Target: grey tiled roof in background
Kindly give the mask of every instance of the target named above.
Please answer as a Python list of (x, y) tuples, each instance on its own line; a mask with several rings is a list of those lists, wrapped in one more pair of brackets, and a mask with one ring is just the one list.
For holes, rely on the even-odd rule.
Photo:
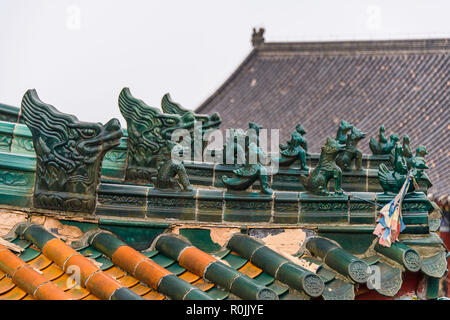
[(296, 124), (300, 122), (306, 130), (310, 152), (318, 153), (327, 136), (334, 136), (341, 119), (347, 120), (369, 135), (359, 144), (364, 153), (371, 153), (369, 147), (369, 136), (377, 136), (380, 124), (385, 124), (387, 136), (394, 132), (402, 136), (408, 133), (413, 150), (420, 144), (426, 145), (429, 154), (427, 158), (430, 169), (428, 173), (434, 185), (429, 191), (435, 196), (449, 193), (450, 157), (449, 145), (450, 139), (450, 39), (430, 39), (426, 40), (352, 41), (345, 42), (263, 43), (256, 45), (249, 55), (223, 85), (195, 111), (208, 114), (219, 112), (222, 118), (222, 128), (248, 128), (248, 122), (253, 121), (267, 128), (280, 128), (281, 143), (287, 140)]

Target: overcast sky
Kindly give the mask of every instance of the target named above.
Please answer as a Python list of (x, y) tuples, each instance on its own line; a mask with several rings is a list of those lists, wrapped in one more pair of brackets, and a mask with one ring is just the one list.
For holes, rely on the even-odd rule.
[(311, 0), (281, 1), (205, 0), (173, 1), (51, 0), (0, 0), (0, 101), (7, 104), (19, 106), (23, 93), (29, 88), (36, 88), (41, 99), (62, 111), (74, 114), (81, 120), (105, 122), (114, 116), (124, 122), (118, 110), (117, 97), (122, 87), (129, 86), (133, 95), (158, 108), (162, 95), (169, 91), (174, 100), (191, 109), (195, 108), (217, 89), (241, 62), (251, 50), (250, 36), (253, 27), (264, 27), (266, 41), (291, 41), (426, 38), (450, 37), (450, 1), (417, 1)]

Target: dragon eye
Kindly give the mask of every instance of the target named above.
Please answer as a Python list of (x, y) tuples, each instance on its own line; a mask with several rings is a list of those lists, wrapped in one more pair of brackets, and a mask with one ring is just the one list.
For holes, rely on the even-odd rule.
[(82, 129), (81, 132), (82, 136), (86, 138), (88, 138), (94, 136), (96, 132), (92, 129)]

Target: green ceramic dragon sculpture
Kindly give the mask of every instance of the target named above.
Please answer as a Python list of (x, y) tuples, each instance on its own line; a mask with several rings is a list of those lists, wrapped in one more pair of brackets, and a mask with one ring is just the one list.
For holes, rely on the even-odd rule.
[(149, 106), (139, 99), (133, 97), (129, 89), (124, 87), (119, 96), (119, 108), (127, 123), (128, 137), (128, 143), (127, 164), (125, 180), (131, 182), (138, 184), (152, 184), (158, 173), (158, 169), (162, 161), (169, 161), (166, 150), (167, 142), (171, 140), (173, 131), (180, 129), (184, 129), (188, 131), (191, 142), (195, 140), (193, 136), (195, 127), (195, 122), (198, 118), (203, 125), (199, 127), (202, 131), (202, 135), (206, 130), (217, 127), (220, 123), (220, 117), (216, 114), (210, 117), (199, 115), (195, 115), (193, 112), (182, 109), (179, 105), (171, 101), (170, 97), (167, 93), (162, 100), (163, 109), (171, 114), (163, 113), (157, 109)]
[(340, 143), (334, 139), (328, 137), (325, 145), (321, 148), (321, 152), (318, 164), (317, 165), (308, 176), (300, 175), (301, 182), (305, 187), (307, 191), (320, 195), (329, 195), (330, 193), (327, 188), (329, 180), (334, 179), (335, 188), (335, 194), (343, 194), (343, 191), (341, 187), (342, 175), (342, 170), (337, 165), (335, 161), (338, 153), (345, 150), (345, 145)]
[(222, 121), (220, 116), (218, 113), (214, 113), (211, 115), (200, 114), (196, 114), (184, 108), (179, 104), (175, 102), (171, 99), (170, 94), (166, 93), (163, 97), (161, 103), (161, 108), (164, 113), (176, 115), (183, 116), (190, 113), (194, 115), (195, 120), (201, 124), (198, 128), (200, 132), (197, 132), (201, 138), (202, 144), (202, 148), (195, 148), (195, 141), (193, 138), (195, 127), (189, 129), (192, 138), (191, 141), (191, 149), (193, 157), (195, 157), (195, 152), (197, 152), (197, 156), (201, 158), (203, 150), (207, 147), (208, 141), (205, 136), (209, 130), (218, 129)]
[(33, 203), (36, 208), (75, 212), (91, 213), (95, 211), (97, 191), (100, 180), (102, 160), (106, 152), (119, 145), (122, 134), (120, 123), (117, 119), (113, 119), (105, 124), (82, 122), (72, 115), (62, 113), (52, 106), (41, 101), (34, 89), (26, 92), (21, 103), (23, 120), (32, 133), (34, 147), (37, 156), (36, 169), (36, 177), (34, 191)]

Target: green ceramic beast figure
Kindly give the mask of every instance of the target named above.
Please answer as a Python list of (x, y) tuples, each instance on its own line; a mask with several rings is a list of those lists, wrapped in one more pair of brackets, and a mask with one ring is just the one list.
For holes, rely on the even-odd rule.
[(353, 125), (348, 122), (344, 120), (342, 120), (338, 129), (336, 136), (336, 141), (341, 144), (346, 144), (347, 139), (347, 135), (349, 131), (353, 128)]
[(35, 90), (28, 90), (25, 94), (22, 101), (22, 112), (24, 120), (31, 132), (37, 159), (36, 168), (36, 178), (33, 201), (36, 208), (50, 209), (63, 211), (92, 213), (96, 209), (97, 191), (100, 180), (102, 160), (106, 152), (119, 145), (122, 132), (118, 119), (112, 119), (107, 124), (82, 122), (72, 115), (61, 113), (52, 106), (41, 101)]
[(183, 164), (180, 159), (173, 159), (173, 154), (181, 157), (182, 149), (180, 145), (172, 142), (173, 141), (168, 141), (166, 146), (161, 153), (160, 163), (157, 169), (157, 176), (155, 181), (155, 187), (159, 189), (168, 189), (177, 190), (192, 191), (193, 189), (190, 184), (190, 182), (185, 168)]
[(347, 135), (345, 150), (339, 153), (338, 154), (336, 160), (337, 165), (344, 171), (352, 171), (352, 164), (354, 161), (355, 167), (354, 171), (358, 171), (362, 170), (362, 151), (357, 148), (357, 144), (366, 136), (366, 133), (362, 132), (358, 129), (356, 127), (352, 127), (350, 134)]
[(310, 174), (309, 176), (300, 175), (300, 179), (306, 190), (319, 195), (330, 195), (327, 189), (328, 183), (331, 179), (334, 179), (335, 187), (335, 194), (343, 194), (343, 191), (341, 187), (342, 175), (342, 171), (337, 165), (335, 161), (338, 153), (345, 150), (345, 145), (339, 143), (334, 139), (328, 137), (325, 145), (321, 148), (321, 152), (318, 164)]
[(386, 194), (391, 193), (395, 194), (399, 192), (409, 174), (411, 174), (415, 182), (410, 185), (407, 191), (408, 193), (413, 192), (418, 190), (418, 184), (419, 180), (424, 180), (428, 187), (432, 186), (431, 182), (428, 176), (424, 171), (424, 170), (429, 168), (424, 157), (426, 153), (425, 147), (419, 146), (416, 150), (416, 156), (412, 156), (411, 158), (406, 158), (405, 155), (404, 147), (398, 143), (397, 143), (394, 149), (394, 154), (392, 163), (393, 165), (393, 171), (389, 170), (385, 164), (380, 164), (378, 171), (378, 176), (380, 184)]
[(385, 129), (384, 125), (381, 125), (379, 130), (379, 134), (378, 141), (371, 137), (369, 142), (369, 146), (371, 150), (374, 155), (389, 155), (395, 146), (396, 144), (399, 139), (398, 135), (394, 134), (391, 134), (389, 142), (388, 140), (385, 136)]

